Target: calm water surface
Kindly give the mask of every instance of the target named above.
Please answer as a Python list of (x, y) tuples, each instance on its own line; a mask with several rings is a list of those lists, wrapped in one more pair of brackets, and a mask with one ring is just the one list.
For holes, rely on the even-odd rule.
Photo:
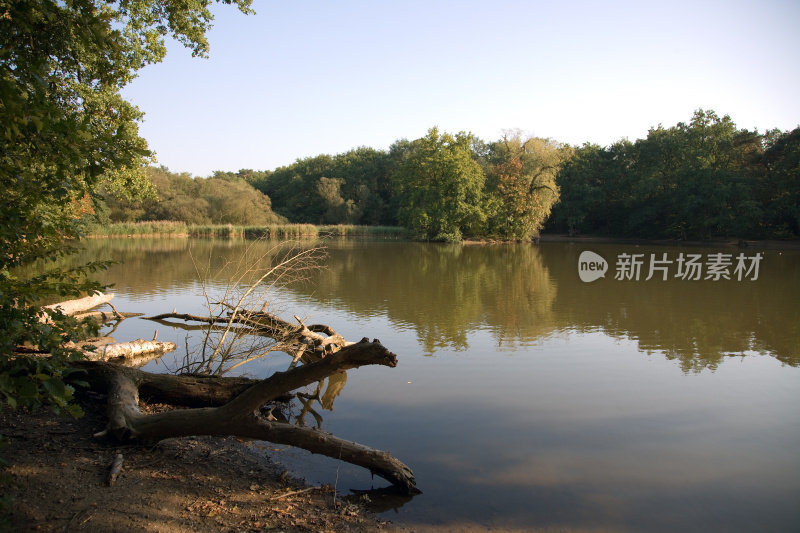
[[(328, 256), (309, 281), (274, 290), (272, 305), (288, 319), (295, 313), (313, 323), (328, 323), (349, 339), (378, 338), (400, 357), (397, 368), (365, 367), (322, 385), (323, 399), (302, 421), (367, 445), (388, 450), (412, 467), (423, 493), (410, 500), (372, 497), (383, 518), (413, 528), (590, 531), (798, 531), (800, 520), (800, 253), (763, 250), (757, 279), (737, 280), (733, 270), (739, 253), (752, 258), (759, 250), (556, 244), (497, 246), (456, 246), (412, 243), (327, 241)], [(210, 292), (223, 290), (225, 275), (248, 244), (234, 241), (132, 240), (87, 241), (85, 257), (122, 261), (103, 276), (115, 284), (116, 306), (125, 311), (202, 313), (204, 300), (195, 263), (222, 271), (206, 283)], [(335, 484), (340, 491), (386, 487), (387, 483), (354, 466), (267, 444), (272, 456), (309, 481)], [(679, 255), (719, 253), (732, 254), (731, 279), (692, 281), (675, 278)], [(119, 340), (153, 336), (184, 346), (187, 332), (138, 319), (125, 321), (113, 334)], [(610, 263), (606, 277), (587, 284), (578, 279), (578, 256), (583, 250), (592, 250)], [(615, 263), (622, 254), (645, 254), (640, 280), (615, 280)], [(258, 376), (285, 369), (290, 359), (281, 353), (238, 369)], [(670, 261), (667, 282), (657, 274), (646, 282), (649, 254)], [(159, 372), (177, 367), (181, 352), (145, 368)], [(248, 243), (262, 251), (273, 245)]]

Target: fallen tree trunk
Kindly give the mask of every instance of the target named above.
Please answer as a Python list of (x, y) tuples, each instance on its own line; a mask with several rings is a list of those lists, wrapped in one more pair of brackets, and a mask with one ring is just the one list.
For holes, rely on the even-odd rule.
[(94, 311), (89, 311), (91, 312), (80, 313), (73, 315), (76, 319), (81, 320), (87, 318), (91, 319), (101, 324), (105, 324), (112, 321), (135, 317), (143, 316), (143, 313), (120, 312)]
[(77, 299), (52, 304), (44, 307), (44, 309), (59, 310), (66, 315), (75, 315), (82, 312), (88, 311), (93, 308), (103, 304), (108, 303), (113, 299), (114, 293), (105, 293), (99, 292), (95, 294)]
[[(88, 360), (74, 364), (86, 372), (92, 388), (108, 394), (108, 425), (99, 435), (126, 442), (133, 440), (151, 444), (167, 438), (199, 435), (236, 436), (295, 446), (366, 468), (389, 481), (406, 494), (417, 493), (413, 473), (406, 465), (388, 453), (345, 440), (323, 431), (283, 422), (260, 412), (266, 404), (280, 398), (286, 399), (291, 391), (322, 380), (336, 373), (366, 365), (376, 364), (395, 367), (398, 359), (376, 339), (371, 342), (365, 338), (358, 343), (350, 343), (327, 325), (306, 325), (295, 315), (298, 325), (293, 325), (270, 313), (236, 309), (227, 317), (204, 317), (174, 312), (150, 318), (160, 321), (169, 318), (211, 324), (225, 324), (225, 331), (230, 331), (235, 323), (245, 329), (244, 334), (266, 336), (276, 341), (274, 348), (294, 355), (294, 361), (286, 372), (278, 372), (263, 380), (150, 374), (128, 366), (135, 360), (147, 361), (175, 348), (174, 343), (139, 340), (126, 343), (109, 343), (99, 340), (95, 350), (83, 350)], [(102, 303), (109, 303), (113, 294), (89, 297), (50, 306), (67, 314), (83, 312)], [(191, 408), (145, 415), (139, 408), (140, 397), (153, 401), (186, 406)], [(124, 318), (114, 309), (117, 318)]]
[[(106, 364), (83, 363), (82, 367), (94, 374), (95, 384), (101, 384), (108, 394), (108, 426), (101, 434), (123, 441), (136, 440), (151, 443), (167, 438), (195, 435), (230, 435), (292, 445), (366, 468), (407, 492), (417, 492), (412, 471), (389, 453), (369, 448), (360, 444), (342, 439), (323, 431), (266, 419), (259, 413), (262, 406), (292, 390), (311, 384), (337, 372), (372, 364), (394, 367), (397, 362), (396, 356), (376, 340), (362, 339), (360, 343), (352, 344), (325, 358), (282, 372), (278, 372), (266, 379), (250, 383), (239, 381), (234, 385), (213, 385), (227, 382), (227, 378), (217, 378), (216, 383), (207, 378), (188, 378), (184, 376), (161, 376), (156, 379), (147, 373)], [(173, 386), (177, 389), (196, 386), (205, 380), (207, 398), (216, 394), (215, 401), (230, 397), (228, 401), (217, 407), (201, 407), (144, 415), (139, 408), (140, 390), (145, 389), (151, 394), (169, 395), (168, 390)], [(224, 389), (224, 393), (210, 392), (216, 389)]]
[[(109, 337), (93, 340), (89, 340), (78, 343), (67, 343), (68, 347), (79, 349), (88, 360), (97, 361), (109, 361), (114, 360), (119, 363), (131, 365), (143, 364), (177, 348), (174, 342), (158, 342), (155, 337), (152, 341), (140, 339), (128, 342), (116, 343)], [(41, 320), (48, 322), (47, 310), (57, 311), (78, 318), (89, 318), (104, 323), (113, 320), (122, 320), (130, 316), (140, 316), (140, 313), (119, 313), (110, 302), (114, 297), (114, 293), (103, 293), (99, 292), (92, 295), (77, 299), (52, 304), (44, 307)], [(113, 309), (113, 314), (99, 311), (90, 312), (88, 311), (102, 304), (108, 304)]]
[(212, 407), (224, 405), (261, 380), (239, 377), (225, 377), (157, 374), (142, 371), (136, 368), (100, 361), (74, 363), (74, 367), (87, 371), (87, 380), (94, 389), (101, 392), (108, 392), (111, 380), (116, 373), (122, 375), (138, 385), (139, 398), (143, 401), (189, 407)]
[(167, 352), (174, 351), (176, 347), (175, 343), (158, 341), (147, 341), (142, 339), (138, 339), (134, 341), (96, 345), (94, 350), (82, 350), (88, 359), (95, 361), (99, 360), (104, 361), (124, 359), (138, 359), (147, 358), (148, 360), (162, 355)]
[(349, 344), (342, 336), (329, 326), (316, 324), (307, 326), (295, 315), (298, 325), (294, 325), (271, 313), (241, 309), (228, 316), (201, 316), (175, 312), (156, 315), (147, 318), (165, 324), (175, 325), (167, 320), (171, 318), (186, 321), (205, 323), (210, 325), (217, 324), (239, 324), (250, 328), (250, 333), (272, 338), (281, 346), (280, 350), (294, 354), (296, 362), (302, 355), (312, 352), (322, 355), (332, 353)]

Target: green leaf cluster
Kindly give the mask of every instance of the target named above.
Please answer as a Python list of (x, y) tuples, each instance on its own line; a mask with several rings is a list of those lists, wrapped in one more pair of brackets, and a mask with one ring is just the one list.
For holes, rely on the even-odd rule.
[[(60, 312), (41, 308), (45, 297), (74, 297), (101, 289), (99, 284), (88, 279), (89, 275), (108, 266), (108, 262), (94, 262), (74, 269), (50, 269), (43, 267), (44, 272), (37, 275), (20, 277), (5, 267), (0, 272), (0, 331), (4, 332), (0, 339), (0, 392), (6, 404), (13, 408), (20, 406), (32, 409), (45, 404), (57, 413), (64, 412), (77, 416), (81, 413), (80, 408), (72, 402), (74, 389), (73, 385), (82, 385), (81, 381), (75, 381), (74, 371), (67, 364), (82, 357), (75, 344), (87, 336), (97, 334), (97, 325), (89, 320), (81, 322)], [(37, 352), (29, 355), (28, 350)]]
[[(67, 363), (77, 352), (61, 348), (65, 342), (79, 338), (85, 328), (57, 314), (46, 321), (40, 320), (39, 305), (48, 298), (100, 289), (85, 278), (97, 265), (64, 272), (51, 262), (70, 251), (66, 243), (81, 236), (80, 218), (93, 211), (100, 187), (128, 199), (152, 197), (155, 192), (143, 169), (152, 158), (144, 140), (138, 134), (139, 110), (121, 97), (120, 90), (146, 65), (163, 59), (165, 52), (164, 36), (172, 35), (202, 57), (209, 50), (205, 35), (212, 21), (211, 0), (0, 0), (0, 191), (0, 338), (0, 390), (9, 405), (51, 404), (55, 410), (71, 409), (72, 388), (66, 385)], [(50, 358), (22, 356), (18, 349), (25, 346), (52, 353)], [(224, 0), (249, 13), (251, 0)], [(50, 270), (35, 274), (34, 264), (50, 260)]]

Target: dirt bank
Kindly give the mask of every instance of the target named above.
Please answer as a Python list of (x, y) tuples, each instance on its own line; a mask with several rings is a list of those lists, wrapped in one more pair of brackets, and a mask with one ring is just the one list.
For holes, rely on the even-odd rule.
[[(352, 502), (344, 501), (329, 487), (310, 487), (290, 478), (280, 467), (249, 450), (247, 444), (231, 438), (200, 438), (168, 439), (151, 448), (116, 446), (94, 439), (91, 435), (105, 427), (103, 413), (95, 406), (103, 402), (81, 399), (88, 413), (81, 419), (58, 418), (46, 412), (31, 414), (20, 411), (0, 410), (0, 431), (8, 440), (0, 453), (6, 464), (1, 485), (4, 500), (12, 500), (0, 510), (0, 530), (23, 531), (162, 532), (270, 531), (301, 532), (343, 531), (362, 532), (398, 531), (388, 523), (380, 521)], [(107, 485), (109, 469), (118, 453), (124, 457), (122, 472), (111, 487)]]

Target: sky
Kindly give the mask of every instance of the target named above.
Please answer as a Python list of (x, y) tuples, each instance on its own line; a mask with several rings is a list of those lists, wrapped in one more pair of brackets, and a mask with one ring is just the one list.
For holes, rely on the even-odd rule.
[(791, 130), (800, 125), (800, 4), (797, 0), (727, 1), (639, 1), (381, 0), (300, 0), (292, 2), (254, 0), (255, 15), (244, 15), (232, 6), (215, 4), (209, 59), (195, 58), (179, 44), (171, 41), (165, 61), (144, 68), (122, 94), (146, 114), (139, 131), (164, 167), (203, 178), (218, 170), (271, 170), (310, 156), (342, 153), (361, 146), (386, 149), (397, 140), (422, 138), (432, 126), (451, 133), (471, 132), (485, 141), (498, 140), (506, 129), (577, 145), (587, 142), (607, 146), (619, 140), (645, 138), (650, 127), (688, 122), (699, 107), (730, 116), (739, 128)]

